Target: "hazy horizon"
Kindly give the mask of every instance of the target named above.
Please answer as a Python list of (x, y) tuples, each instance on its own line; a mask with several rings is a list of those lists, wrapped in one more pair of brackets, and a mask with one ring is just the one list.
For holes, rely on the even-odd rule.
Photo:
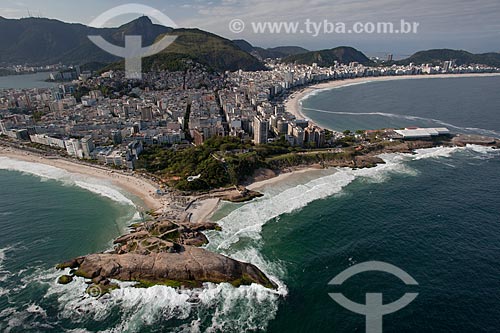
[[(499, 49), (493, 49), (491, 45), (498, 45), (500, 34), (500, 24), (497, 18), (500, 14), (500, 2), (492, 0), (478, 1), (446, 0), (437, 3), (427, 0), (416, 3), (411, 1), (375, 0), (368, 2), (359, 1), (295, 0), (271, 4), (263, 0), (222, 0), (205, 2), (198, 0), (174, 1), (167, 3), (157, 0), (145, 1), (139, 0), (133, 2), (150, 6), (169, 16), (181, 28), (197, 28), (214, 33), (231, 40), (244, 39), (253, 45), (266, 48), (280, 46), (300, 46), (310, 50), (328, 49), (338, 46), (352, 46), (371, 56), (384, 56), (391, 53), (398, 58), (406, 57), (418, 51), (439, 48), (460, 49), (475, 53), (499, 52)], [(83, 5), (70, 1), (62, 3), (51, 0), (40, 2), (33, 0), (7, 0), (0, 7), (0, 15), (6, 18), (43, 17), (70, 23), (79, 23), (88, 25), (97, 17), (108, 9), (128, 3), (120, 0), (88, 1)], [(410, 34), (322, 34), (315, 36), (308, 34), (288, 33), (256, 33), (249, 28), (253, 22), (303, 22), (307, 20), (320, 23), (326, 20), (336, 24), (340, 22), (349, 26), (356, 22), (392, 22), (396, 24), (402, 20), (419, 23), (418, 33)], [(228, 26), (233, 19), (243, 20), (247, 25), (247, 29), (241, 33), (232, 33)], [(137, 18), (140, 14), (135, 15), (123, 15), (108, 22), (107, 26), (118, 26)]]

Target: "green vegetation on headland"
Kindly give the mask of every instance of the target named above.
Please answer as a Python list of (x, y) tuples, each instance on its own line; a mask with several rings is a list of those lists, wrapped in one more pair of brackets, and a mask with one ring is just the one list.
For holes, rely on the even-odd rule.
[(202, 145), (185, 148), (147, 147), (138, 161), (137, 168), (152, 174), (170, 187), (182, 191), (203, 191), (233, 186), (243, 185), (249, 182), (259, 169), (269, 169), (278, 172), (292, 170), (298, 167), (314, 165), (321, 167), (329, 167), (334, 166), (358, 168), (371, 167), (384, 162), (375, 155), (390, 152), (411, 153), (414, 149), (456, 144), (456, 136), (453, 140), (448, 135), (431, 139), (417, 140), (387, 139), (383, 131), (366, 134), (362, 131), (353, 132), (345, 131), (344, 136), (334, 141), (333, 147), (325, 148), (312, 148), (292, 147), (282, 138), (273, 143), (258, 145), (233, 137), (215, 137), (208, 140)]
[[(274, 143), (263, 145), (254, 145), (248, 141), (243, 141), (238, 138), (230, 137), (216, 137), (208, 140), (202, 145), (179, 150), (157, 147), (147, 147), (140, 157), (137, 167), (153, 174), (160, 178), (170, 186), (180, 190), (189, 191), (205, 190), (242, 184), (254, 174), (255, 170), (262, 168), (279, 169), (281, 165), (275, 162), (278, 157), (290, 154), (296, 157), (291, 165), (299, 165), (303, 161), (309, 162), (309, 158), (298, 154), (306, 150), (291, 146), (282, 139)], [(187, 177), (201, 175), (199, 179), (189, 182)]]
[[(86, 291), (92, 296), (98, 297), (119, 287), (112, 280), (137, 282), (136, 287), (147, 288), (156, 285), (163, 285), (173, 287), (201, 287), (204, 282), (219, 283), (229, 283), (234, 286), (247, 285), (254, 283), (274, 289), (278, 286), (254, 265), (243, 263), (198, 247), (207, 244), (208, 240), (202, 232), (208, 230), (220, 230), (216, 224), (209, 223), (174, 222), (161, 217), (151, 216), (155, 219), (133, 225), (133, 232), (115, 239), (115, 247), (112, 251), (80, 257), (58, 265), (58, 269), (71, 269), (58, 279), (61, 284), (71, 283), (74, 277), (85, 278), (90, 285)], [(161, 149), (150, 151), (146, 163), (160, 174), (196, 171), (209, 173), (214, 165), (224, 181), (241, 178), (246, 174), (252, 174), (262, 165), (283, 169), (303, 164), (319, 164), (325, 167), (332, 166), (358, 168), (374, 167), (385, 162), (377, 155), (383, 153), (412, 153), (416, 149), (443, 146), (464, 146), (468, 144), (478, 144), (491, 147), (500, 148), (500, 143), (497, 139), (471, 135), (442, 136), (420, 140), (404, 140), (384, 137), (385, 131), (374, 131), (353, 133), (346, 131), (343, 138), (337, 141), (337, 148), (307, 150), (288, 146), (283, 140), (271, 144), (259, 146), (230, 137), (217, 137), (207, 141), (204, 145), (176, 151), (172, 149)], [(248, 156), (252, 156), (252, 162), (239, 169)], [(178, 176), (176, 185), (183, 186), (183, 179)], [(241, 174), (234, 174), (238, 170), (246, 171)], [(200, 183), (208, 185), (207, 179)], [(222, 176), (222, 169), (228, 174)], [(216, 182), (221, 180), (211, 179)]]

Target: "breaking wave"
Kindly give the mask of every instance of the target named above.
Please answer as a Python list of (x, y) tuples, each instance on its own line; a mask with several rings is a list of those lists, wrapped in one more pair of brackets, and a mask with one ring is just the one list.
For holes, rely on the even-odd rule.
[(2, 248), (4, 249), (0, 249), (0, 269), (4, 268), (3, 267), (3, 262), (5, 259), (6, 252), (11, 248)]
[[(59, 285), (56, 278), (64, 273), (54, 271), (37, 272), (30, 277), (30, 283), (37, 281), (49, 287), (44, 299), (55, 299), (58, 306), (58, 327), (71, 327), (67, 332), (84, 332), (85, 328), (95, 327), (95, 322), (100, 323), (101, 332), (208, 332), (231, 331), (265, 331), (277, 314), (280, 301), (288, 292), (285, 283), (287, 271), (283, 264), (274, 258), (265, 257), (260, 249), (264, 246), (261, 235), (262, 227), (271, 220), (279, 222), (279, 216), (296, 212), (313, 201), (341, 194), (347, 186), (357, 180), (373, 183), (383, 183), (395, 174), (403, 174), (412, 177), (418, 175), (418, 171), (411, 166), (412, 161), (448, 158), (459, 151), (477, 155), (490, 154), (491, 150), (477, 145), (464, 148), (435, 148), (418, 150), (415, 155), (393, 154), (379, 155), (386, 163), (370, 169), (353, 170), (345, 168), (337, 168), (330, 174), (284, 190), (274, 195), (268, 193), (255, 201), (239, 206), (218, 222), (222, 227), (223, 232), (206, 232), (210, 242), (207, 248), (239, 260), (254, 264), (279, 285), (279, 289), (274, 291), (255, 284), (236, 288), (228, 284), (205, 283), (203, 288), (192, 290), (176, 289), (164, 286), (156, 286), (146, 289), (131, 288), (130, 283), (120, 283), (122, 288), (100, 298), (96, 299), (84, 294), (86, 285), (84, 279), (78, 278), (70, 285)], [(42, 315), (49, 310), (38, 304), (16, 311), (12, 324), (20, 324), (20, 319), (35, 316), (40, 325), (46, 324)]]
[[(5, 281), (10, 273), (10, 272), (4, 270), (4, 265), (3, 265), (6, 255), (6, 251), (7, 253), (10, 249), (10, 247), (6, 247), (8, 248), (4, 248), (0, 249), (0, 282), (1, 282)], [(0, 288), (0, 296), (1, 296), (6, 293), (5, 292), (4, 290)]]
[(133, 202), (117, 189), (112, 186), (111, 183), (107, 183), (103, 180), (93, 179), (86, 176), (71, 173), (59, 168), (42, 164), (17, 160), (6, 157), (0, 157), (0, 169), (20, 172), (37, 176), (43, 179), (56, 180), (62, 182), (63, 184), (76, 186), (110, 199), (116, 202), (123, 204), (135, 206)]

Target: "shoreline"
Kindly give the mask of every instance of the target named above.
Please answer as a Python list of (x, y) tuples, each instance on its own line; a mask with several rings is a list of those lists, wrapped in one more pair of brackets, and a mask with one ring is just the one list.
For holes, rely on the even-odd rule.
[[(6, 157), (18, 161), (50, 166), (67, 172), (71, 174), (90, 177), (95, 180), (102, 180), (108, 182), (110, 186), (125, 194), (131, 195), (139, 199), (140, 202), (133, 202), (140, 211), (144, 211), (148, 210), (152, 211), (157, 215), (163, 215), (180, 222), (190, 221), (192, 223), (203, 223), (209, 220), (219, 207), (221, 202), (220, 196), (214, 196), (206, 195), (198, 196), (194, 195), (180, 198), (174, 194), (158, 195), (155, 193), (160, 186), (136, 174), (132, 174), (117, 170), (110, 169), (100, 165), (90, 165), (65, 158), (59, 157), (50, 157), (41, 155), (28, 151), (0, 145), (0, 157)], [(185, 210), (184, 206), (190, 202), (191, 202)], [(231, 188), (226, 191), (233, 191)], [(94, 192), (92, 192), (97, 195), (101, 195)]]
[(323, 127), (319, 125), (304, 115), (302, 111), (302, 101), (310, 97), (312, 94), (352, 85), (376, 82), (382, 82), (400, 80), (423, 79), (436, 79), (459, 78), (486, 77), (493, 77), (500, 76), (500, 73), (469, 73), (465, 74), (445, 74), (423, 75), (412, 75), (390, 76), (366, 77), (329, 81), (304, 87), (290, 95), (284, 102), (286, 111), (294, 115), (298, 119), (307, 119), (312, 124), (319, 127)]
[(313, 172), (317, 172), (325, 169), (318, 165), (305, 165), (302, 167), (297, 167), (293, 170), (286, 172), (282, 172), (273, 177), (253, 182), (247, 186), (248, 190), (259, 191), (268, 186), (273, 185), (279, 183), (286, 183), (291, 177), (303, 174), (307, 174)]
[[(60, 157), (50, 157), (8, 146), (0, 146), (0, 157), (3, 156), (22, 161), (46, 165), (61, 169), (70, 173), (108, 181), (110, 185), (115, 186), (119, 189), (138, 198), (144, 206), (139, 209), (150, 210), (176, 220), (194, 223), (203, 223), (218, 211), (224, 196), (235, 190), (229, 189), (221, 189), (207, 195), (193, 195), (180, 198), (174, 194), (156, 195), (158, 185), (136, 174), (110, 169), (100, 165), (93, 165)], [(307, 119), (302, 112), (302, 101), (315, 92), (328, 90), (346, 86), (371, 82), (379, 82), (398, 80), (416, 79), (482, 77), (500, 76), (500, 73), (472, 73), (468, 74), (407, 75), (397, 76), (367, 77), (330, 81), (304, 87), (290, 95), (285, 102), (285, 110), (293, 114), (299, 119)], [(254, 179), (246, 187), (250, 190), (257, 191), (269, 185), (287, 181), (291, 176), (321, 169), (319, 166), (305, 165), (286, 172), (280, 172), (271, 176), (267, 176), (262, 179)], [(311, 124), (318, 125), (314, 121), (309, 120)], [(188, 207), (182, 208), (189, 202)]]
[(145, 207), (142, 208), (156, 211), (164, 208), (165, 202), (156, 196), (156, 189), (152, 184), (145, 180), (136, 176), (124, 174), (119, 171), (117, 171), (98, 166), (92, 166), (81, 163), (71, 161), (60, 157), (50, 158), (26, 151), (4, 146), (0, 146), (0, 157), (5, 157), (20, 161), (45, 165), (64, 170), (71, 174), (75, 174), (83, 176), (87, 176), (94, 179), (108, 181), (111, 186), (114, 186), (126, 193), (134, 195), (141, 200)]

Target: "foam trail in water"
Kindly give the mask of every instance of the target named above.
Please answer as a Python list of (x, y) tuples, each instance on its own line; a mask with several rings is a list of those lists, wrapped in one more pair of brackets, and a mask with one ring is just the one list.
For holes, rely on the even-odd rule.
[(338, 169), (334, 174), (322, 177), (286, 190), (273, 196), (267, 194), (262, 198), (247, 204), (230, 213), (229, 215), (217, 222), (222, 226), (222, 232), (209, 232), (209, 248), (215, 248), (220, 251), (224, 251), (230, 248), (232, 244), (236, 243), (243, 237), (259, 239), (262, 226), (268, 221), (281, 215), (295, 211), (304, 207), (313, 201), (331, 196), (338, 193), (357, 178), (362, 177), (371, 181), (383, 181), (389, 172), (409, 173), (413, 172), (402, 163), (403, 157), (396, 155), (384, 155), (385, 163), (369, 169), (353, 170), (349, 168)]
[[(258, 246), (261, 235), (262, 227), (269, 221), (283, 214), (291, 213), (304, 207), (313, 201), (325, 198), (339, 193), (356, 179), (361, 179), (371, 182), (384, 182), (393, 173), (401, 173), (413, 176), (419, 174), (407, 165), (407, 161), (424, 159), (450, 157), (453, 153), (466, 148), (447, 148), (440, 147), (436, 148), (417, 150), (416, 155), (400, 154), (383, 154), (379, 156), (386, 162), (374, 168), (355, 170), (347, 168), (340, 168), (334, 173), (288, 189), (274, 195), (267, 193), (264, 197), (244, 205), (233, 211), (228, 215), (217, 222), (222, 228), (222, 232), (206, 232), (210, 241), (207, 248), (227, 255), (234, 258), (255, 264), (278, 283), (284, 275), (279, 266), (272, 266), (263, 259), (258, 251), (244, 247), (246, 241), (253, 246)], [(236, 242), (240, 244), (235, 247)]]
[(0, 249), (0, 282), (1, 282), (5, 281), (10, 273), (10, 272), (2, 270), (4, 269), (3, 263), (6, 257), (6, 253), (12, 248), (8, 247), (5, 247), (7, 248)]
[(429, 148), (421, 149), (416, 150), (417, 155), (416, 155), (411, 159), (415, 160), (419, 160), (431, 158), (449, 157), (454, 153), (458, 151), (461, 151), (466, 150), (462, 147), (437, 147), (433, 148)]
[[(260, 250), (262, 245), (261, 236), (262, 226), (270, 220), (286, 213), (290, 213), (302, 208), (312, 201), (338, 194), (356, 179), (372, 182), (383, 182), (393, 173), (413, 175), (418, 173), (409, 166), (409, 161), (422, 159), (445, 158), (457, 151), (471, 148), (434, 148), (419, 150), (416, 155), (390, 154), (380, 155), (386, 163), (370, 169), (353, 170), (340, 168), (334, 173), (285, 190), (274, 196), (267, 194), (262, 198), (241, 206), (219, 221), (223, 228), (222, 232), (207, 232), (210, 240), (208, 249), (224, 253), (233, 258), (254, 264), (279, 285), (278, 291), (273, 291), (258, 285), (244, 286), (236, 288), (228, 284), (205, 284), (203, 289), (191, 290), (177, 290), (164, 286), (157, 286), (146, 289), (136, 289), (121, 283), (123, 288), (99, 299), (95, 299), (82, 293), (86, 286), (83, 279), (77, 278), (74, 283), (64, 286), (56, 283), (57, 277), (63, 273), (50, 271), (48, 275), (49, 290), (46, 296), (56, 295), (59, 301), (61, 318), (69, 319), (82, 325), (90, 321), (107, 321), (111, 314), (120, 316), (108, 331), (113, 332), (127, 331), (140, 332), (160, 324), (166, 331), (181, 332), (266, 330), (269, 322), (277, 315), (279, 299), (288, 293), (283, 282), (286, 272), (279, 262), (273, 262), (263, 257)], [(35, 279), (42, 275), (37, 273)]]
[(0, 249), (0, 270), (3, 266), (2, 267), (3, 263), (3, 262), (5, 259), (6, 252), (11, 248), (2, 248), (4, 249)]
[[(107, 332), (139, 332), (144, 331), (146, 327), (155, 327), (160, 321), (166, 331), (182, 331), (193, 332), (202, 324), (205, 331), (234, 331), (265, 330), (270, 319), (276, 315), (277, 307), (278, 293), (258, 285), (244, 286), (235, 288), (229, 284), (205, 284), (203, 289), (187, 290), (178, 290), (164, 286), (156, 286), (145, 289), (141, 289), (130, 287), (130, 283), (120, 283), (122, 288), (114, 291), (110, 294), (98, 299), (83, 294), (86, 285), (83, 279), (77, 277), (72, 284), (64, 286), (56, 283), (57, 275), (63, 273), (50, 272), (50, 287), (46, 297), (57, 296), (60, 305), (59, 316), (64, 319), (68, 319), (75, 323), (84, 323), (90, 321), (102, 321), (107, 320), (110, 314), (119, 314), (120, 318), (113, 327), (108, 327)], [(178, 327), (167, 327), (170, 319), (175, 319), (185, 323)]]
[(37, 163), (16, 160), (6, 157), (0, 157), (0, 169), (6, 170), (17, 171), (37, 176), (43, 179), (49, 179), (59, 181), (69, 185), (74, 185), (120, 203), (135, 206), (133, 202), (110, 184), (102, 180), (89, 178), (89, 177), (71, 173), (55, 167)]

